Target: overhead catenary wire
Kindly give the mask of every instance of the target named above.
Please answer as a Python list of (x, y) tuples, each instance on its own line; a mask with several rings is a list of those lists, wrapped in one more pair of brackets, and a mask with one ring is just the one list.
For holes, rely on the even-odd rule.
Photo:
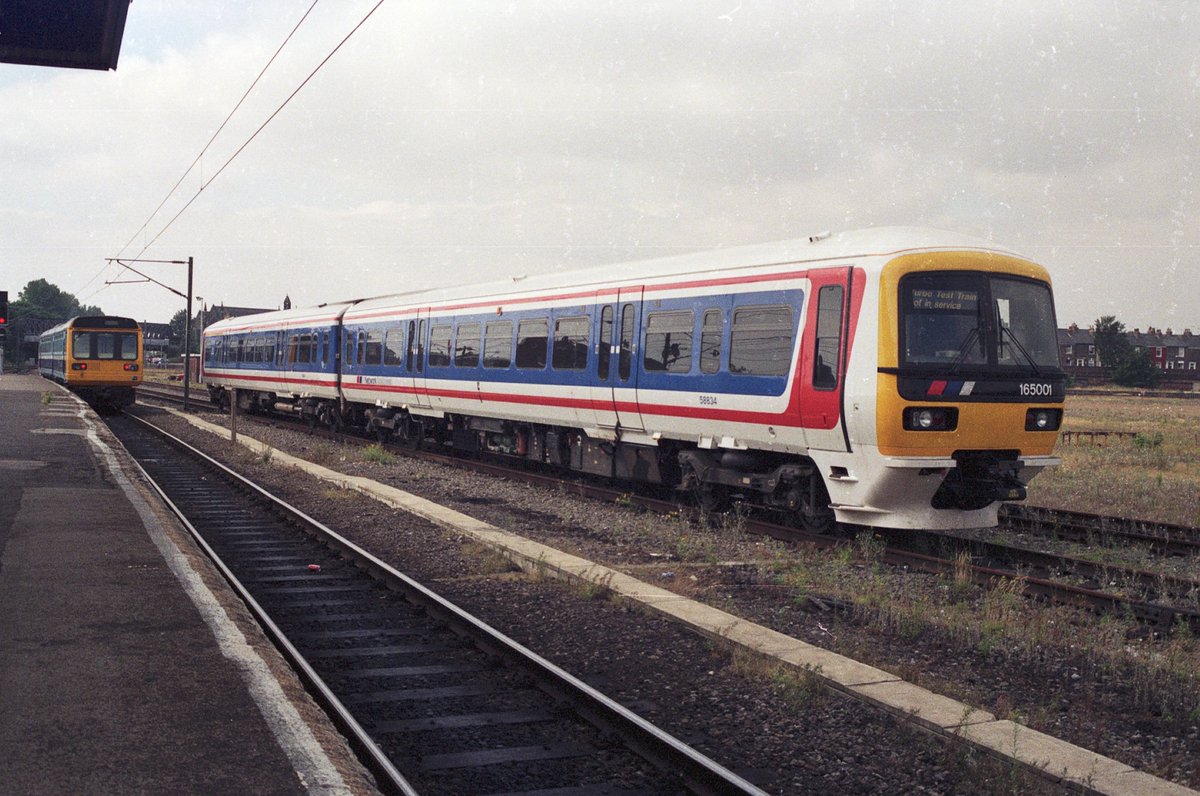
[[(144, 253), (181, 217), (212, 182), (217, 178), (282, 111), (333, 57), (357, 32), (383, 4), (386, 0), (378, 0), (356, 25), (346, 34), (268, 117), (233, 153), (200, 187), (184, 205), (139, 251), (134, 257), (122, 258), (112, 258), (113, 262), (126, 267), (119, 259), (135, 260)], [(124, 251), (150, 223), (170, 197), (191, 171), (212, 143), (212, 138), (203, 150), (149, 218), (122, 249)], [(312, 10), (311, 6), (296, 27), (297, 29)], [(255, 79), (255, 84), (262, 75), (261, 71), (259, 77)], [(288, 39), (296, 32), (294, 28)], [(271, 65), (269, 61), (263, 72)], [(244, 94), (238, 105), (246, 98)], [(219, 128), (213, 139), (221, 132)], [(278, 49), (271, 61), (278, 55)], [(222, 127), (229, 121), (228, 116)], [(247, 93), (253, 89), (253, 83)], [(237, 110), (236, 106), (230, 116)], [(314, 0), (313, 6), (318, 2)]]
[[(100, 277), (110, 265), (124, 265), (116, 262), (146, 228), (174, 194), (186, 178), (192, 172), (245, 101), (277, 58), (309, 16), (320, 0), (314, 0), (259, 72), (244, 93), (185, 171), (167, 193), (147, 219), (120, 250), (116, 258), (112, 258), (81, 287), (80, 293)], [(90, 298), (104, 288), (102, 286), (87, 297)], [(126, 259), (134, 259), (146, 251), (146, 246), (135, 257)]]

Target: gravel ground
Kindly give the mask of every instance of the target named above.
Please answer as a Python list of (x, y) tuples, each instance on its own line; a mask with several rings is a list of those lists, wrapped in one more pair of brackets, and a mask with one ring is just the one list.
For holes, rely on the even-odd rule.
[[(1058, 793), (1058, 788), (1019, 769), (941, 740), (819, 685), (813, 678), (774, 670), (645, 611), (589, 590), (523, 575), (473, 542), (409, 518), (366, 498), (287, 470), (162, 414), (155, 421), (254, 478), (361, 545), (773, 793)], [(462, 511), (517, 534), (608, 564), (802, 639), (894, 672), (906, 679), (1183, 784), (1200, 785), (1200, 718), (1193, 707), (1195, 684), (1147, 675), (1135, 666), (1107, 663), (1069, 639), (1091, 620), (1055, 611), (1049, 622), (1061, 622), (1056, 643), (1044, 645), (966, 644), (952, 632), (919, 631), (902, 617), (869, 622), (867, 609), (849, 614), (818, 609), (819, 602), (796, 599), (796, 588), (779, 586), (776, 574), (806, 554), (737, 533), (736, 522), (718, 520), (713, 531), (690, 529), (682, 522), (539, 488), (405, 459), (382, 464), (365, 461), (359, 448), (331, 443), (291, 429), (244, 424), (240, 430), (277, 448), (345, 472), (370, 477)], [(946, 585), (930, 576), (863, 566), (857, 569), (875, 592), (930, 592)]]

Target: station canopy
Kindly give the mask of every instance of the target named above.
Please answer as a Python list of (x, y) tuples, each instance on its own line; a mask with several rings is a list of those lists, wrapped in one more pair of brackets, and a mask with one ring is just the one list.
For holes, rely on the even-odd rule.
[(0, 62), (25, 65), (107, 70), (116, 70), (127, 14), (131, 0), (0, 0)]

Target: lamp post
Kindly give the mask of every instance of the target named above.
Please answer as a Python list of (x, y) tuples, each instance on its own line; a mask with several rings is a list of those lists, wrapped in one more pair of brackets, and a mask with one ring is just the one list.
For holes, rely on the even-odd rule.
[[(186, 413), (190, 407), (190, 328), (192, 301), (193, 275), (193, 258), (189, 256), (188, 260), (168, 260), (105, 258), (109, 263), (114, 262), (142, 277), (146, 281), (152, 282), (186, 299), (186, 307), (183, 352), (184, 370), (184, 391), (183, 408)], [(187, 279), (187, 295), (144, 274), (127, 264), (131, 262), (144, 263), (177, 264), (188, 266)], [(120, 282), (109, 281), (105, 284), (120, 284)]]

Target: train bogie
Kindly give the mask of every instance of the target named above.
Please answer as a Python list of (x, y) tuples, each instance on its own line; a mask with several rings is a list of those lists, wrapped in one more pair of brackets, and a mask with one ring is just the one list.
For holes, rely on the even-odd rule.
[[(782, 512), (809, 527), (825, 527), (831, 520), (892, 527), (994, 525), (997, 501), (1022, 498), (1030, 476), (1049, 464), (1061, 413), (1064, 379), (1057, 363), (1049, 279), (1041, 267), (1008, 252), (922, 230), (881, 230), (688, 256), (523, 282), (518, 290), (505, 285), (435, 290), (225, 321), (206, 330), (206, 379), (216, 395), (237, 387), (265, 406), (279, 400), (293, 411), (330, 425), (351, 424), (383, 438), (438, 441), (471, 451), (490, 451), (608, 477), (654, 482), (693, 492), (707, 506), (734, 500)], [(274, 339), (273, 356), (241, 353)]]

